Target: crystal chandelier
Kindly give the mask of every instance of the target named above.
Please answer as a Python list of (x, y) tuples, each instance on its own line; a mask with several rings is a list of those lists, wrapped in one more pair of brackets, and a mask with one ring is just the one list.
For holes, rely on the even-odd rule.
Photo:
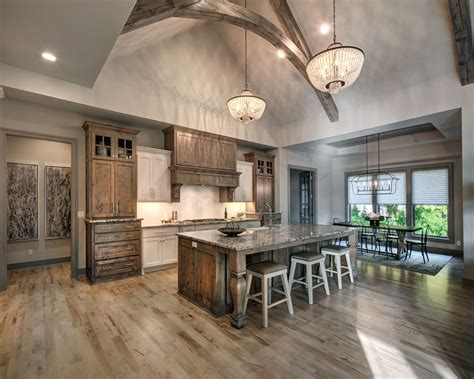
[(380, 133), (377, 136), (377, 142), (378, 160), (377, 171), (369, 172), (368, 165), (368, 136), (366, 136), (366, 173), (355, 177), (350, 180), (352, 193), (356, 195), (364, 195), (376, 193), (377, 194), (395, 194), (397, 183), (399, 179), (389, 172), (381, 171), (380, 166)]
[(336, 41), (336, 21), (335, 0), (333, 0), (333, 43), (325, 50), (312, 57), (307, 64), (306, 69), (310, 81), (314, 87), (320, 91), (336, 94), (343, 88), (348, 87), (354, 83), (360, 74), (364, 61), (365, 55), (363, 51), (359, 48), (351, 46), (343, 46), (342, 43)]
[[(232, 117), (246, 125), (253, 121), (261, 118), (264, 112), (266, 106), (266, 102), (263, 98), (253, 95), (251, 91), (248, 89), (247, 66), (247, 29), (244, 29), (245, 37), (245, 81), (244, 90), (237, 96), (230, 98), (227, 102), (228, 109)], [(246, 0), (245, 1), (245, 9), (246, 7)]]

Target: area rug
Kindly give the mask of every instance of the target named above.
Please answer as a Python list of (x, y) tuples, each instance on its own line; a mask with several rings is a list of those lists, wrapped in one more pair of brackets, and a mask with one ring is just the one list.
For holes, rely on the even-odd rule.
[(364, 252), (362, 256), (359, 250), (358, 259), (362, 261), (378, 264), (390, 267), (394, 267), (406, 270), (434, 276), (453, 258), (450, 256), (429, 253), (429, 261), (423, 264), (423, 259), (421, 253), (417, 251), (413, 251), (411, 257), (405, 260), (403, 255), (401, 260), (396, 260), (392, 257), (386, 258), (386, 256), (376, 254), (374, 258), (373, 253)]

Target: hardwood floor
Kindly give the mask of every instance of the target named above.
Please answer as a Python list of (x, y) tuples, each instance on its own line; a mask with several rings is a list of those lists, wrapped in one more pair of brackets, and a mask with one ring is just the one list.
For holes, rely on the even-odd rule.
[(92, 287), (85, 280), (71, 281), (67, 264), (9, 273), (9, 289), (0, 294), (0, 378), (54, 377), (58, 378), (159, 377), (333, 377), (474, 377), (474, 290), (461, 288), (462, 260), (454, 259), (434, 277), (359, 261), (359, 276), (354, 285), (345, 280), (341, 291), (337, 290), (335, 282), (331, 280), (331, 296), (327, 298), (322, 287), (315, 291), (313, 306), (308, 306), (303, 292), (293, 291), (294, 316), (289, 316), (285, 304), (269, 310), (269, 329), (261, 328), (260, 307), (250, 306), (247, 328), (239, 330), (232, 328), (227, 317), (215, 319), (177, 295), (177, 271), (171, 270)]

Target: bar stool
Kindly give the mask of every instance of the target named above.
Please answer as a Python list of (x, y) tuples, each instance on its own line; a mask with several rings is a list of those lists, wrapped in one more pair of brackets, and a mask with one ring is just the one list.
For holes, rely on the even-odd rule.
[[(336, 273), (338, 282), (338, 288), (342, 290), (342, 277), (345, 275), (349, 275), (350, 281), (354, 282), (351, 264), (350, 255), (349, 253), (350, 251), (349, 247), (342, 246), (336, 245), (329, 245), (321, 248), (321, 253), (325, 256), (329, 255), (331, 260), (330, 267), (325, 270), (330, 273), (332, 278), (334, 273)], [(345, 256), (346, 260), (347, 266), (342, 266), (341, 261), (341, 256)], [(342, 273), (342, 268), (347, 269)], [(336, 271), (334, 271), (334, 263), (336, 267)]]
[[(330, 296), (325, 264), (325, 256), (319, 253), (308, 251), (291, 256), (290, 280), (289, 278), (290, 292), (291, 292), (294, 282), (306, 286), (308, 294), (308, 303), (313, 305), (313, 289), (322, 286), (325, 288), (326, 295)], [(296, 279), (294, 278), (297, 264), (300, 264), (305, 266), (306, 275)], [(318, 264), (319, 264), (319, 276), (312, 273), (312, 266)], [(317, 278), (317, 284), (313, 285), (313, 278)], [(322, 279), (322, 283), (318, 281)]]
[[(268, 309), (285, 302), (287, 302), (288, 310), (290, 315), (294, 314), (291, 299), (289, 285), (287, 277), (287, 266), (271, 261), (264, 261), (248, 266), (246, 272), (246, 292), (243, 312), (246, 313), (249, 298), (252, 299), (261, 304), (262, 308), (263, 327), (268, 327)], [(262, 288), (261, 292), (250, 295), (251, 284), (253, 276), (260, 278)], [(283, 283), (284, 291), (269, 286), (269, 280), (280, 275)], [(272, 303), (270, 299), (271, 293), (272, 290), (285, 295), (285, 298)]]

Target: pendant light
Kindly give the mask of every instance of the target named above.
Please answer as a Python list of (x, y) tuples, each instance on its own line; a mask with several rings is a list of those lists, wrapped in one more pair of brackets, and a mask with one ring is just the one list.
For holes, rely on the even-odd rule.
[(333, 43), (325, 50), (312, 57), (307, 64), (306, 69), (309, 79), (313, 86), (320, 91), (336, 94), (343, 88), (347, 88), (355, 82), (361, 71), (365, 57), (363, 50), (357, 47), (349, 46), (344, 46), (336, 40), (336, 9), (335, 0), (333, 0)]
[[(245, 81), (244, 90), (237, 96), (230, 98), (227, 102), (228, 109), (232, 117), (246, 125), (253, 121), (261, 118), (264, 112), (266, 106), (266, 102), (263, 98), (253, 95), (249, 89), (248, 91), (247, 56), (247, 28), (244, 29), (245, 41)], [(246, 0), (245, 1), (245, 9), (246, 7)]]
[(376, 171), (369, 172), (368, 163), (368, 136), (366, 136), (366, 173), (355, 177), (350, 180), (352, 193), (356, 195), (374, 194), (372, 193), (381, 194), (395, 194), (397, 183), (399, 179), (394, 175), (386, 171), (381, 171), (380, 166), (380, 134), (377, 134), (377, 156), (378, 158)]

